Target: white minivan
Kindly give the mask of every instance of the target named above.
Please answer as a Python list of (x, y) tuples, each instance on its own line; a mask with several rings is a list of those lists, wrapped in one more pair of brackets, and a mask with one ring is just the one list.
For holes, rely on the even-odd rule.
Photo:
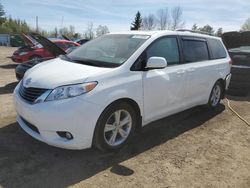
[(23, 79), (16, 87), (14, 93), (14, 101), (17, 114), (17, 120), (21, 127), (31, 136), (50, 145), (70, 149), (82, 149), (94, 146), (106, 151), (112, 151), (120, 149), (132, 138), (136, 129), (158, 119), (168, 116), (195, 106), (207, 104), (211, 108), (216, 108), (220, 103), (229, 84), (231, 76), (230, 71), (231, 60), (220, 38), (185, 31), (156, 31), (148, 32), (137, 31), (129, 32), (108, 34), (92, 40), (68, 54), (42, 63), (27, 71)]

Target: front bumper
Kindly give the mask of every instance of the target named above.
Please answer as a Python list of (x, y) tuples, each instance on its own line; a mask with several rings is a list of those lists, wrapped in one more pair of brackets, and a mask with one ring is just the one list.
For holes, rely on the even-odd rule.
[[(83, 149), (92, 147), (92, 142), (95, 126), (98, 119), (103, 110), (101, 106), (88, 102), (78, 97), (62, 100), (46, 102), (35, 104), (30, 104), (24, 101), (20, 96), (18, 92), (19, 84), (14, 91), (14, 103), (17, 113), (17, 121), (24, 131), (36, 139), (46, 143), (50, 145), (62, 148), (69, 149)], [(60, 137), (57, 133), (57, 131), (65, 131), (70, 132), (73, 136), (73, 140), (68, 140), (65, 138)], [(30, 127), (30, 124), (34, 126), (38, 131), (36, 131)]]

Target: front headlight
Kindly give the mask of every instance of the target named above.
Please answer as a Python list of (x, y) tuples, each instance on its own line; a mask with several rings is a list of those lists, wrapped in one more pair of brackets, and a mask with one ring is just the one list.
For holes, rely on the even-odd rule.
[(89, 92), (95, 88), (97, 84), (97, 82), (91, 82), (87, 83), (73, 85), (63, 86), (57, 88), (53, 90), (52, 91), (46, 99), (45, 101), (50, 101), (64, 99), (75, 97)]
[(22, 56), (28, 54), (28, 52), (20, 52), (19, 55)]

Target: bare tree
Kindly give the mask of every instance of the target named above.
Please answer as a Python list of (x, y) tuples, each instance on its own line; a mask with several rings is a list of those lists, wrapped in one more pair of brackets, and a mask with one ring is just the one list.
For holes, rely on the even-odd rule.
[(109, 33), (109, 30), (107, 26), (105, 25), (103, 25), (105, 26), (99, 25), (96, 30), (96, 36), (98, 37), (107, 33)]
[(179, 6), (178, 6), (174, 8), (173, 7), (171, 15), (172, 17), (172, 30), (174, 30), (179, 29), (184, 27), (185, 23), (183, 20), (182, 16), (183, 14), (182, 8)]
[(152, 30), (156, 27), (156, 23), (157, 21), (154, 15), (152, 14), (148, 15), (148, 16), (143, 18), (142, 25), (143, 30)]
[(171, 19), (169, 13), (168, 8), (164, 8), (166, 9), (159, 9), (157, 12), (157, 18), (159, 25), (159, 29), (162, 30), (169, 29), (171, 24)]
[(75, 27), (72, 25), (70, 25), (69, 28), (69, 32), (72, 37), (75, 33)]
[(85, 34), (83, 34), (86, 39), (93, 39), (94, 37), (94, 32), (93, 23), (91, 22), (89, 23), (88, 24), (87, 28), (84, 33)]
[(248, 18), (242, 26), (241, 29), (241, 31), (250, 31), (250, 18)]

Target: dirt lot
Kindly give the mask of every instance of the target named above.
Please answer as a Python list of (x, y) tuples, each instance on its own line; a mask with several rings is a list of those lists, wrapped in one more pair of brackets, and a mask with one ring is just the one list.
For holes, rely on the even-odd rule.
[[(42, 187), (148, 187), (186, 187), (227, 187), (250, 188), (250, 129), (240, 120), (223, 104), (215, 111), (209, 111), (203, 107), (198, 107), (161, 120), (150, 125), (143, 129), (142, 133), (138, 134), (131, 144), (118, 153), (102, 153), (95, 149), (79, 151), (72, 151), (55, 148), (34, 140), (19, 128), (15, 119), (15, 113), (12, 102), (12, 91), (17, 83), (14, 74), (15, 65), (6, 57), (11, 55), (14, 49), (0, 47), (0, 187), (23, 187), (27, 188)], [(237, 98), (232, 101), (232, 106), (250, 122), (250, 97), (246, 98)]]

